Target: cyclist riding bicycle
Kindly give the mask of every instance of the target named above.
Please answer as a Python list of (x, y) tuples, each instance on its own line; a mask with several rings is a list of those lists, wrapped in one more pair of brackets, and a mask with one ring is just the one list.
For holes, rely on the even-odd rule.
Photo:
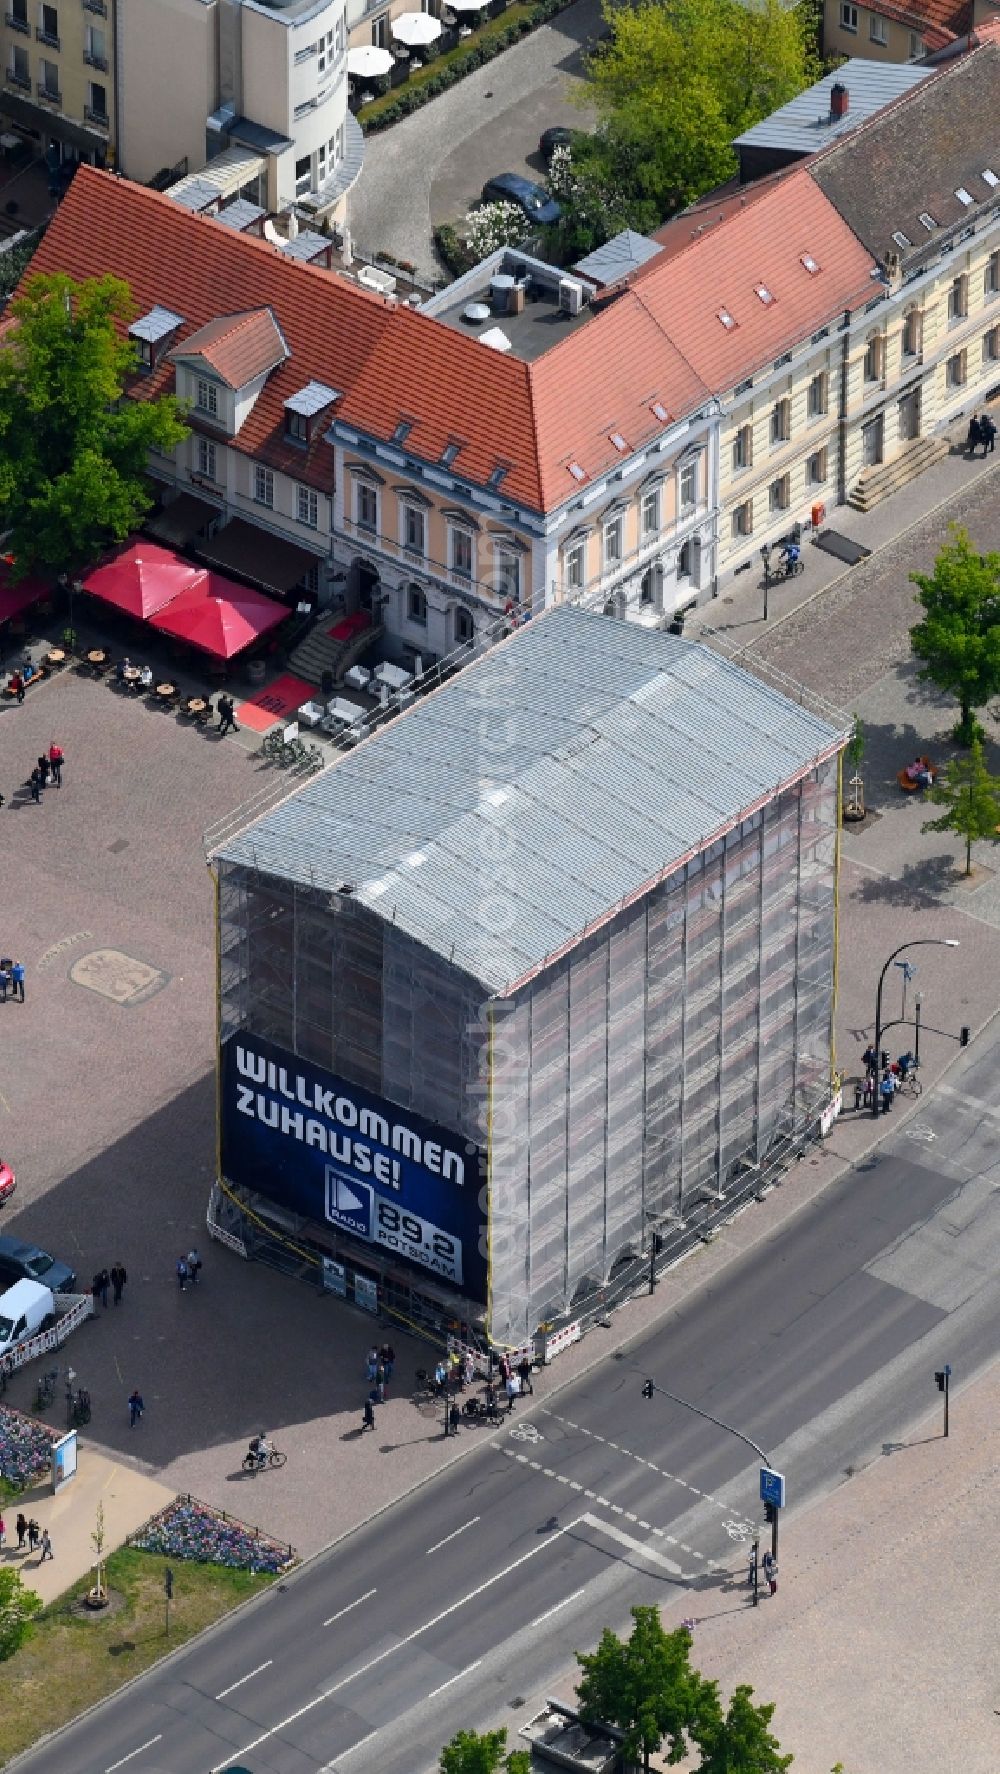
[(800, 559), (800, 546), (792, 541), (782, 545), (780, 552), (786, 576), (792, 573)]
[(251, 1439), (249, 1445), (249, 1454), (260, 1469), (266, 1466), (271, 1451), (271, 1446), (264, 1431)]

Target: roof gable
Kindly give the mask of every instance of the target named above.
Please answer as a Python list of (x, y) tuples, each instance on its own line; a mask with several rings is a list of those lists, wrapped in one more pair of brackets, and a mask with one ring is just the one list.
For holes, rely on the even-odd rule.
[(195, 356), (233, 389), (239, 390), (274, 368), (289, 356), (288, 347), (270, 307), (218, 317), (199, 328), (170, 352), (174, 362)]

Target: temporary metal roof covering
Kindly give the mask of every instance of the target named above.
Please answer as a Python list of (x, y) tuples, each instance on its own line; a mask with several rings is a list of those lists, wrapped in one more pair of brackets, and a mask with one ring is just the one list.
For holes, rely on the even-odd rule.
[(128, 330), (130, 336), (153, 345), (184, 324), (184, 318), (165, 307), (158, 305), (135, 321)]
[(321, 412), (339, 398), (338, 391), (318, 381), (310, 381), (286, 400), (284, 404), (286, 410), (294, 412), (302, 416), (309, 417)]
[(188, 174), (168, 189), (165, 195), (187, 207), (198, 210), (207, 206), (202, 201), (204, 194), (211, 190), (214, 201), (235, 196), (261, 174), (265, 167), (265, 161), (261, 154), (239, 146), (232, 146), (211, 159), (196, 173)]
[(573, 268), (576, 272), (604, 286), (617, 282), (658, 254), (661, 249), (659, 243), (630, 229), (620, 232), (579, 261)]
[(241, 233), (254, 225), (267, 215), (266, 209), (243, 198), (234, 201), (218, 212), (216, 219), (222, 224)]
[[(733, 146), (780, 149), (804, 155), (813, 152), (854, 129), (866, 119), (904, 95), (934, 70), (918, 66), (852, 58), (733, 141)], [(847, 88), (850, 104), (843, 118), (831, 117), (830, 91), (837, 82)]]
[(518, 628), (510, 638), (379, 730), (327, 771), (215, 852), (221, 859), (330, 892), (342, 891), (479, 981), (490, 993), (503, 994), (660, 876), (669, 873), (844, 742), (845, 734), (704, 645), (569, 606), (560, 606)]

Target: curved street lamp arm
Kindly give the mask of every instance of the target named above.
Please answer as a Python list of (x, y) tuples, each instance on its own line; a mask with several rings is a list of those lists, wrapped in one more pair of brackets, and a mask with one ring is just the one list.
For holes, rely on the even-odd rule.
[(670, 1392), (651, 1378), (647, 1376), (647, 1384), (652, 1387), (654, 1392), (660, 1393), (744, 1442), (761, 1458), (766, 1466), (770, 1467), (771, 1462), (761, 1447), (741, 1431), (703, 1410), (689, 1401)]

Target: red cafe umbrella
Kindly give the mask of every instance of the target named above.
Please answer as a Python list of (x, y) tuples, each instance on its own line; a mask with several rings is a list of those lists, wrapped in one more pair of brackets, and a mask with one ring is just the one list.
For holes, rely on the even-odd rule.
[(201, 575), (196, 583), (180, 593), (170, 605), (151, 618), (153, 626), (221, 659), (231, 658), (287, 617), (288, 610), (255, 590), (210, 571)]
[[(0, 624), (19, 615), (24, 611), (43, 598), (51, 595), (51, 588), (43, 581), (32, 576), (12, 585), (7, 582), (7, 573), (0, 571)], [(9, 566), (12, 562), (12, 557), (4, 556), (2, 562)]]
[(147, 619), (205, 576), (204, 570), (183, 559), (171, 550), (140, 539), (128, 545), (116, 555), (90, 572), (82, 582), (85, 590), (136, 618)]

